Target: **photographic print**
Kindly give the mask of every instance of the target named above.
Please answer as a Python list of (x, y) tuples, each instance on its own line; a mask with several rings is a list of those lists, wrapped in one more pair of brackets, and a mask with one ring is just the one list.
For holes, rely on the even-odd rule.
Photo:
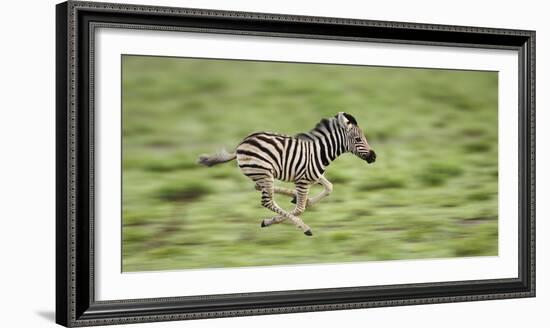
[(485, 71), (390, 67), (129, 55), (124, 54), (122, 61), (122, 271), (128, 272), (399, 260), (498, 256), (498, 72)]
[(535, 297), (535, 31), (381, 21), (76, 1), (56, 5), (56, 322), (67, 327), (321, 311), (527, 297)]

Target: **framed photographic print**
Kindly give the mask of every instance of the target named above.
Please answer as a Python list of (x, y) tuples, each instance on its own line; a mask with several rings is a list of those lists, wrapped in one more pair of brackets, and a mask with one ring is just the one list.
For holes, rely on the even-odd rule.
[(57, 242), (56, 321), (64, 326), (83, 326), (481, 300), (535, 296), (535, 31), (176, 8), (92, 2), (69, 1), (57, 5)]

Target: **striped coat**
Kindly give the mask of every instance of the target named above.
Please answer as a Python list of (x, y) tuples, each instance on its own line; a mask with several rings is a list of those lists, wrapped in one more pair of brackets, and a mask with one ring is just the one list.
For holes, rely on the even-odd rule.
[[(254, 133), (244, 138), (233, 153), (222, 152), (214, 155), (204, 155), (199, 158), (199, 163), (207, 166), (211, 166), (236, 159), (239, 167), (244, 174), (254, 181), (258, 190), (262, 192), (262, 205), (278, 214), (278, 216), (263, 220), (261, 226), (265, 227), (289, 219), (307, 235), (312, 235), (311, 229), (298, 217), (304, 211), (306, 207), (315, 203), (329, 194), (332, 190), (332, 184), (322, 175), (330, 163), (343, 153), (350, 152), (369, 163), (375, 162), (376, 155), (369, 145), (365, 136), (354, 117), (349, 114), (341, 112), (330, 118), (322, 119), (311, 131), (293, 136), (267, 132), (260, 132)], [(287, 212), (280, 208), (273, 198), (274, 192), (294, 197), (297, 206), (293, 211)], [(315, 182), (324, 186), (324, 191), (319, 195), (313, 198), (308, 198), (309, 189)], [(296, 191), (274, 186), (274, 180), (295, 182)]]

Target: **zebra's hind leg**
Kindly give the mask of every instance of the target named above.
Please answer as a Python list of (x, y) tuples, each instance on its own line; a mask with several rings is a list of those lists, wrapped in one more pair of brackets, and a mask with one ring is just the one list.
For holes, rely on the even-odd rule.
[[(280, 215), (280, 216), (289, 220), (293, 223), (307, 235), (311, 235), (311, 231), (310, 227), (305, 224), (300, 218), (290, 213), (283, 210), (273, 199), (274, 192), (273, 177), (266, 177), (266, 178), (256, 181), (257, 185), (261, 188), (262, 197), (261, 202), (262, 206), (267, 208)], [(265, 221), (266, 220), (262, 221), (262, 226), (265, 226)], [(292, 211), (293, 213), (296, 211)], [(307, 192), (306, 195), (307, 198)]]
[[(295, 204), (296, 203), (296, 199), (297, 191), (293, 190), (287, 188), (274, 186), (274, 193), (283, 195), (293, 197), (293, 201), (291, 201)], [(262, 220), (261, 227), (266, 227), (274, 224), (278, 224), (285, 221), (287, 217), (281, 216), (276, 216), (271, 218)], [(256, 184), (255, 187), (256, 190), (261, 190), (261, 189), (260, 185)]]
[(278, 224), (286, 220), (286, 217), (282, 216), (277, 216), (273, 217), (270, 217), (272, 218), (262, 220), (261, 224), (261, 228), (270, 226), (274, 224)]
[[(307, 203), (308, 198), (307, 198), (310, 186), (308, 183), (296, 183), (297, 203), (295, 209), (288, 213), (294, 216), (298, 216), (302, 214), (305, 210)], [(286, 218), (283, 216), (277, 216), (262, 221), (262, 227), (264, 227), (283, 222)], [(306, 235), (311, 236), (312, 234), (311, 229), (303, 231)]]

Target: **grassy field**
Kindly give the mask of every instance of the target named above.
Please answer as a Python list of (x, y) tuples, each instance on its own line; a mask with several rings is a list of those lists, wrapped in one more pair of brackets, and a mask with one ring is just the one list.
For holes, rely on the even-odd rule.
[[(310, 263), (329, 263), (382, 260), (440, 258), (497, 255), (498, 226), (497, 189), (498, 170), (497, 147), (497, 72), (484, 72), (253, 62), (123, 56), (123, 271), (136, 271)], [(314, 237), (306, 237), (290, 223), (262, 229), (259, 221), (274, 214), (260, 206), (260, 195), (233, 162), (211, 168), (200, 167), (195, 163), (200, 154), (214, 152), (224, 147), (231, 151), (247, 134), (256, 131), (273, 131), (291, 135), (312, 129), (321, 118), (332, 116), (341, 110), (355, 116), (378, 156), (376, 163), (368, 165), (350, 154), (344, 155), (330, 165), (325, 175), (335, 186), (330, 196), (304, 213), (301, 218), (312, 227)], [(277, 202), (288, 210), (293, 207), (289, 199), (278, 195)], [(321, 192), (318, 185), (311, 193)]]

